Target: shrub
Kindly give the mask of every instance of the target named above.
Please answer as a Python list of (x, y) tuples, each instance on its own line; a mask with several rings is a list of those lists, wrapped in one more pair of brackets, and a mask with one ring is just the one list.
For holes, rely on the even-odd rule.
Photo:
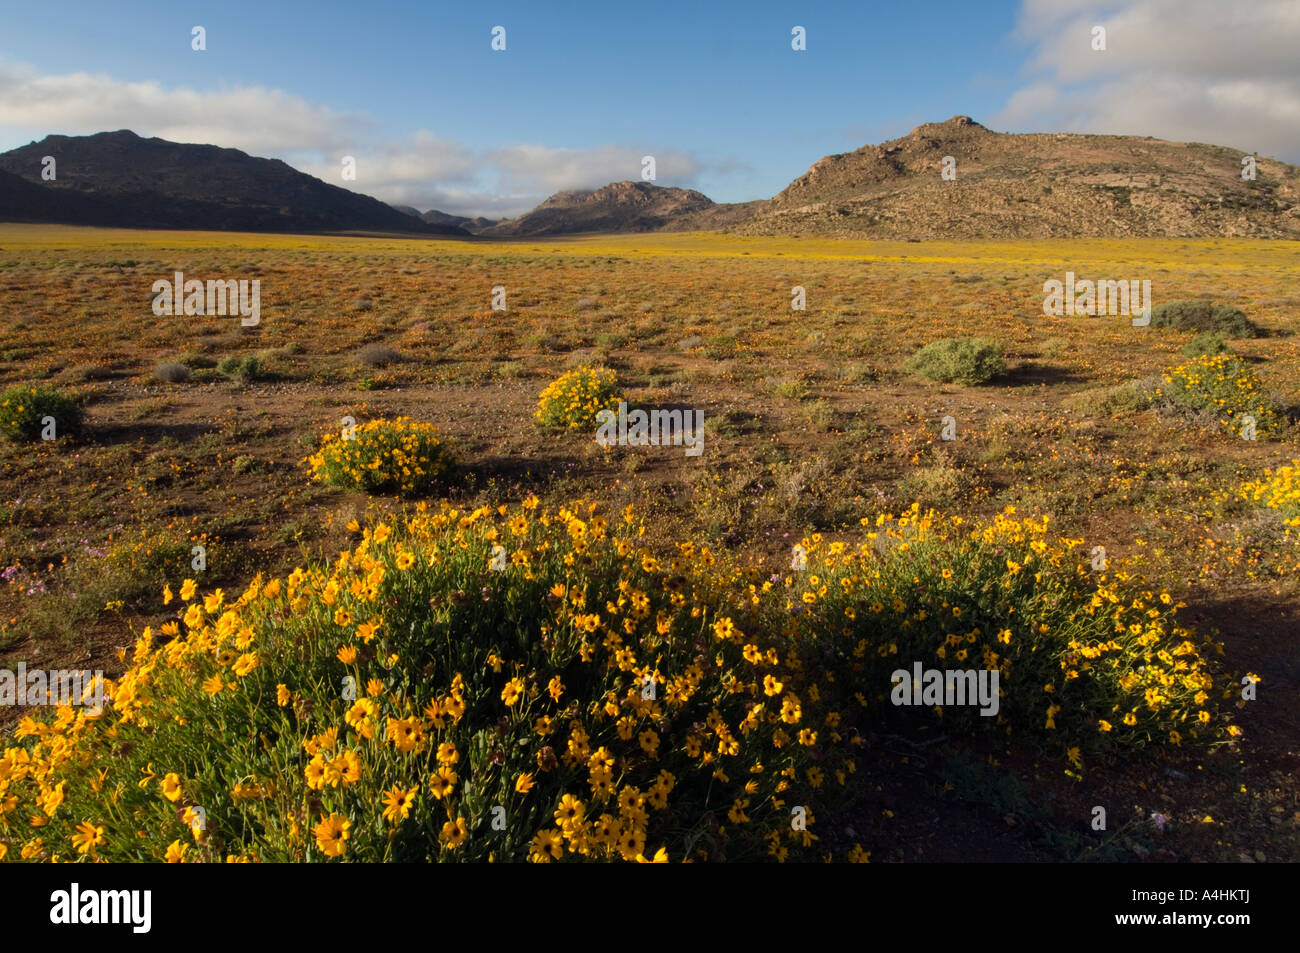
[(535, 419), (541, 427), (552, 428), (586, 429), (596, 427), (596, 416), (600, 410), (616, 408), (621, 398), (618, 387), (616, 373), (608, 367), (579, 367), (564, 374), (549, 384), (540, 394)]
[[(921, 660), (927, 667), (999, 669), (1002, 697), (996, 729), (1057, 740), (1077, 767), (1083, 754), (1208, 737), (1215, 681), (1191, 632), (1175, 623), (1176, 607), (1168, 593), (1144, 589), (1139, 579), (1124, 573), (1091, 573), (1082, 540), (1050, 536), (1047, 518), (1010, 519), (1011, 509), (980, 526), (918, 513), (916, 506), (897, 519), (879, 518), (880, 535), (854, 550), (813, 538), (805, 542), (810, 585), (816, 575), (821, 587), (814, 602), (804, 596), (806, 631), (836, 633), (830, 640), (839, 656), (829, 667), (852, 666), (853, 678), (833, 682), (847, 707), (863, 685), (883, 701), (894, 672)], [(930, 710), (926, 712), (941, 720), (945, 731), (977, 729), (994, 721), (971, 710)]]
[(908, 473), (899, 483), (899, 490), (909, 499), (915, 499), (934, 506), (951, 507), (965, 502), (977, 485), (975, 478), (968, 472), (944, 460), (935, 465), (922, 467)]
[(555, 334), (544, 329), (524, 336), (522, 340), (527, 347), (540, 350), (558, 351), (561, 347), (561, 341)]
[(253, 457), (248, 455), (240, 455), (236, 457), (232, 463), (233, 472), (237, 475), (241, 475), (261, 469), (262, 465), (260, 461)]
[(454, 463), (450, 449), (434, 425), (400, 417), (393, 420), (376, 419), (359, 426), (346, 438), (337, 432), (325, 435), (317, 453), (306, 459), (313, 479), (342, 488), (377, 493), (395, 493), (403, 495), (418, 495), (430, 491)]
[[(42, 713), (22, 719), (2, 762), (17, 766), (7, 788), (12, 817), (41, 816), (40, 837), (3, 832), (10, 858), (69, 858), (78, 824), (104, 829), (81, 848), (97, 860), (423, 861), (432, 860), (743, 860), (861, 853), (816, 832), (842, 829), (847, 798), (877, 782), (856, 772), (863, 727), (940, 718), (945, 732), (1021, 736), (1079, 768), (1087, 757), (1183, 743), (1203, 745), (1237, 732), (1210, 702), (1222, 689), (1166, 593), (1088, 571), (1079, 541), (1051, 538), (1043, 521), (998, 518), (975, 527), (911, 510), (896, 518), (883, 515), (860, 544), (804, 538), (808, 566), (781, 583), (722, 564), (708, 548), (683, 542), (659, 558), (637, 543), (645, 528), (630, 507), (609, 522), (589, 503), (545, 512), (532, 497), (518, 507), (416, 511), (401, 526), (373, 525), (343, 557), (267, 581), (259, 575), (237, 599), (180, 585), (182, 618), (143, 631), (100, 719)], [(891, 706), (893, 676), (916, 661), (929, 667), (998, 670), (1003, 691), (998, 717), (981, 717), (975, 709)], [(790, 824), (794, 807), (804, 807), (808, 831)], [(189, 824), (200, 804), (207, 818), (202, 831)]]
[(823, 433), (832, 429), (836, 418), (834, 407), (825, 400), (820, 399), (802, 404), (799, 412), (812, 432)]
[(209, 356), (198, 352), (188, 352), (177, 358), (178, 362), (193, 370), (211, 369), (216, 367), (217, 361)]
[(154, 369), (154, 377), (162, 382), (180, 383), (189, 379), (191, 371), (189, 367), (181, 362), (160, 362)]
[(1007, 369), (999, 346), (981, 338), (947, 338), (931, 342), (915, 354), (904, 366), (908, 371), (936, 381), (972, 385), (985, 383), (1004, 373)]
[(405, 360), (405, 356), (392, 347), (381, 344), (373, 343), (362, 346), (357, 355), (357, 360), (362, 364), (369, 367), (382, 367)]
[(1190, 357), (1197, 357), (1205, 355), (1213, 355), (1223, 353), (1228, 350), (1223, 337), (1216, 333), (1205, 332), (1197, 335), (1183, 348), (1183, 355)]
[[(37, 645), (60, 641), (68, 645), (85, 638), (85, 633), (110, 619), (106, 612), (152, 613), (156, 609), (158, 594), (168, 582), (192, 571), (193, 546), (201, 542), (206, 547), (205, 579), (225, 579), (236, 566), (225, 547), (206, 537), (188, 538), (169, 531), (141, 527), (139, 532), (114, 538), (101, 548), (83, 540), (80, 549), (71, 550), (58, 575), (35, 580), (24, 608), (20, 630)], [(22, 574), (14, 580), (22, 584)]]
[(94, 381), (106, 380), (112, 378), (117, 370), (117, 366), (113, 364), (104, 365), (84, 364), (74, 366), (64, 371), (62, 376), (64, 380), (75, 383), (84, 383)]
[(45, 417), (53, 417), (56, 438), (80, 434), (83, 417), (82, 408), (73, 398), (54, 388), (43, 385), (16, 385), (0, 393), (0, 432), (12, 442), (41, 440)]
[(733, 335), (715, 335), (709, 337), (706, 342), (705, 352), (706, 356), (713, 360), (722, 360), (734, 356), (740, 347), (737, 337)]
[(783, 376), (764, 379), (763, 383), (772, 394), (786, 399), (803, 401), (808, 398), (811, 392), (806, 383), (801, 377)]
[(222, 375), (230, 379), (246, 383), (258, 379), (262, 372), (262, 363), (260, 358), (255, 355), (236, 356), (232, 355), (221, 360), (217, 366), (217, 371)]
[[(101, 583), (91, 591), (100, 590), (131, 608), (145, 610), (151, 607), (152, 599), (168, 582), (191, 570), (195, 541), (175, 536), (164, 531), (142, 530), (134, 542), (129, 537), (111, 545), (100, 562), (90, 569)], [(203, 542), (206, 571), (210, 573), (226, 568), (227, 559), (217, 544), (205, 538)], [(111, 587), (105, 590), (104, 585), (111, 582)]]
[(1238, 308), (1224, 304), (1213, 304), (1207, 301), (1191, 299), (1163, 303), (1154, 307), (1151, 313), (1151, 326), (1198, 332), (1213, 332), (1227, 338), (1253, 338), (1262, 336), (1262, 330), (1256, 325)]
[(1100, 414), (1112, 416), (1145, 410), (1151, 406), (1154, 393), (1163, 378), (1154, 376), (1120, 384), (1089, 388), (1069, 395), (1061, 402), (1064, 407), (1089, 414)]
[(1196, 357), (1166, 373), (1162, 379), (1165, 386), (1158, 388), (1148, 396), (1190, 410), (1212, 413), (1220, 426), (1239, 437), (1245, 426), (1244, 417), (1252, 417), (1256, 434), (1273, 434), (1281, 429), (1283, 417), (1278, 406), (1264, 394), (1262, 382), (1246, 362), (1233, 354)]

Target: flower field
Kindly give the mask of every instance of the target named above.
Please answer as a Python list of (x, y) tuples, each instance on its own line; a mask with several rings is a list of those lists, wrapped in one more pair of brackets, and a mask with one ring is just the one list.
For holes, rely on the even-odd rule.
[[(975, 854), (1035, 860), (1296, 860), (1300, 815), (1288, 753), (1296, 730), (1294, 639), (1300, 628), (1296, 406), (1300, 385), (1291, 246), (1271, 242), (871, 243), (679, 234), (524, 244), (139, 233), (3, 226), (0, 388), (23, 403), (0, 447), (0, 646), (4, 667), (102, 669), (108, 706), (0, 706), (0, 861), (256, 862), (915, 861)], [(1200, 358), (1182, 355), (1194, 332), (1041, 312), (1041, 282), (1067, 268), (1087, 274), (1151, 273), (1158, 297), (1230, 299), (1266, 332)], [(253, 260), (264, 284), (262, 324), (153, 317), (147, 294), (153, 272), (238, 273)], [(701, 407), (709, 434), (699, 458), (655, 446), (597, 446), (594, 414), (623, 400), (646, 408)], [(914, 667), (995, 673), (996, 707), (897, 703), (897, 673)], [(997, 344), (999, 371), (951, 384), (908, 369), (911, 357), (933, 342), (965, 336)], [(41, 403), (75, 425), (48, 441), (25, 401), (39, 383)], [(496, 272), (509, 275), (511, 310), (487, 310)], [(85, 307), (59, 306), (51, 289), (70, 282)], [(252, 357), (255, 373), (223, 375), (222, 362)], [(790, 285), (808, 287), (808, 311), (790, 311)]]

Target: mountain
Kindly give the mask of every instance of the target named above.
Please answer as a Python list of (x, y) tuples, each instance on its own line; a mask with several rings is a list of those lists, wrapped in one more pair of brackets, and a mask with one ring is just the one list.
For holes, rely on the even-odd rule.
[(637, 232), (721, 228), (741, 220), (751, 213), (751, 202), (741, 206), (719, 205), (695, 190), (661, 186), (639, 181), (621, 181), (594, 190), (557, 192), (532, 211), (520, 217), (504, 221), (482, 230), (479, 234), (491, 237), (519, 237), (597, 232)]
[(427, 223), (437, 225), (450, 225), (462, 228), (476, 234), (498, 223), (501, 220), (485, 218), (481, 216), (472, 218), (445, 213), (435, 210), (430, 210), (418, 215)]
[[(957, 116), (945, 122), (921, 125), (902, 138), (821, 159), (734, 231), (743, 234), (822, 234), (884, 239), (1094, 237), (1229, 237), (1300, 238), (1300, 168), (1279, 161), (1257, 158), (1255, 181), (1242, 180), (1242, 151), (1206, 144), (1169, 142), (1146, 137), (1070, 134), (1006, 134), (993, 132), (966, 116)], [(945, 156), (955, 159), (955, 181), (940, 178)]]
[[(23, 179), (41, 191), (20, 193), (11, 183), (0, 189), (0, 218), (133, 227), (261, 231), (382, 231), (465, 236), (469, 233), (454, 226), (429, 224), (367, 196), (334, 186), (298, 171), (280, 160), (252, 157), (239, 150), (142, 138), (129, 130), (78, 137), (55, 135), (0, 155), (0, 171)], [(53, 183), (41, 180), (44, 156), (54, 156), (57, 176)], [(39, 195), (44, 199), (33, 209), (31, 200)]]
[(471, 233), (475, 234), (496, 224), (501, 220), (482, 217), (470, 217), (460, 216), (435, 210), (430, 210), (423, 213), (411, 206), (399, 205), (390, 206), (403, 213), (420, 219), (428, 224), (439, 225), (449, 225), (462, 228)]

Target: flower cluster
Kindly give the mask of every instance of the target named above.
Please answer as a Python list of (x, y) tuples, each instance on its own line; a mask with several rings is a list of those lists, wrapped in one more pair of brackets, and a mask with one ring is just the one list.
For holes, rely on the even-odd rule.
[[(822, 663), (832, 670), (852, 669), (854, 680), (834, 679), (837, 690), (863, 707), (884, 704), (890, 672), (918, 661), (931, 668), (998, 670), (1003, 697), (996, 723), (1008, 732), (1023, 731), (1055, 739), (1078, 768), (1082, 754), (1238, 733), (1213, 712), (1214, 680), (1203, 650), (1212, 647), (1173, 621), (1178, 605), (1168, 592), (1150, 589), (1122, 569), (1099, 572), (1079, 550), (1083, 540), (1049, 537), (1046, 519), (1014, 519), (1014, 508), (969, 531), (961, 518), (944, 519), (915, 507), (898, 517), (879, 516), (867, 542), (854, 547), (815, 536), (802, 541), (808, 563), (806, 578), (788, 578), (787, 610), (811, 617), (801, 627), (825, 633), (834, 660)], [(948, 731), (975, 730), (983, 719), (975, 709), (934, 709)], [(1220, 677), (1219, 688), (1230, 691), (1231, 685)]]
[(566, 373), (548, 385), (540, 394), (535, 419), (542, 427), (579, 429), (595, 428), (598, 411), (617, 407), (622, 397), (619, 393), (615, 371), (608, 368), (579, 367)]
[(1240, 498), (1276, 511), (1282, 516), (1289, 536), (1292, 532), (1300, 533), (1300, 459), (1293, 459), (1290, 464), (1279, 467), (1275, 470), (1266, 470), (1264, 478), (1256, 481), (1248, 481), (1239, 488), (1238, 493)]
[(406, 495), (426, 493), (453, 464), (448, 446), (434, 425), (400, 417), (393, 420), (381, 419), (372, 420), (345, 434), (331, 433), (324, 436), (319, 451), (303, 461), (309, 465), (313, 479), (343, 488), (379, 493), (391, 492)]
[(1241, 436), (1245, 425), (1243, 418), (1248, 417), (1254, 421), (1255, 432), (1261, 435), (1274, 433), (1281, 427), (1282, 419), (1278, 407), (1265, 393), (1260, 378), (1241, 357), (1230, 354), (1196, 356), (1163, 376), (1166, 387), (1149, 396), (1166, 399), (1179, 406), (1212, 412), (1221, 426), (1235, 436)]

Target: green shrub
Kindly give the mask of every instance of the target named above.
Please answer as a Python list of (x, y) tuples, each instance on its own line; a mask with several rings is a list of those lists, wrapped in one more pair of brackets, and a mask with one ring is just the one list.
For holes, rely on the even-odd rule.
[(177, 362), (182, 364), (193, 370), (214, 369), (217, 365), (217, 361), (207, 355), (197, 352), (188, 352), (177, 357)]
[(981, 338), (947, 338), (932, 342), (921, 349), (904, 365), (908, 371), (936, 381), (972, 385), (985, 383), (1006, 372), (1006, 365), (999, 345)]
[(722, 360), (735, 356), (740, 346), (738, 339), (735, 335), (713, 335), (706, 340), (705, 355), (713, 360)]
[(1226, 338), (1254, 338), (1262, 336), (1262, 329), (1249, 320), (1243, 311), (1233, 306), (1200, 300), (1180, 300), (1157, 305), (1151, 311), (1151, 326), (1198, 332), (1214, 332)]
[(1161, 378), (1157, 376), (1128, 382), (1121, 384), (1090, 388), (1067, 396), (1062, 403), (1063, 407), (1089, 414), (1115, 415), (1145, 410), (1151, 406), (1153, 392), (1160, 386)]
[(262, 361), (255, 355), (236, 356), (232, 355), (221, 360), (217, 367), (217, 371), (222, 375), (230, 379), (245, 382), (256, 380), (262, 373)]
[(15, 385), (0, 394), (0, 432), (12, 442), (41, 440), (46, 417), (53, 417), (56, 438), (80, 434), (83, 417), (81, 406), (71, 397), (56, 389), (43, 385)]
[(256, 471), (262, 468), (260, 461), (253, 457), (248, 455), (240, 455), (235, 458), (232, 464), (233, 472), (237, 475), (242, 475), (247, 473)]
[(1205, 332), (1197, 335), (1183, 348), (1183, 354), (1189, 357), (1197, 357), (1222, 353), (1228, 350), (1223, 337), (1216, 333)]
[(772, 394), (786, 399), (803, 401), (808, 398), (811, 393), (805, 381), (801, 377), (783, 376), (775, 378), (765, 379), (764, 383)]

